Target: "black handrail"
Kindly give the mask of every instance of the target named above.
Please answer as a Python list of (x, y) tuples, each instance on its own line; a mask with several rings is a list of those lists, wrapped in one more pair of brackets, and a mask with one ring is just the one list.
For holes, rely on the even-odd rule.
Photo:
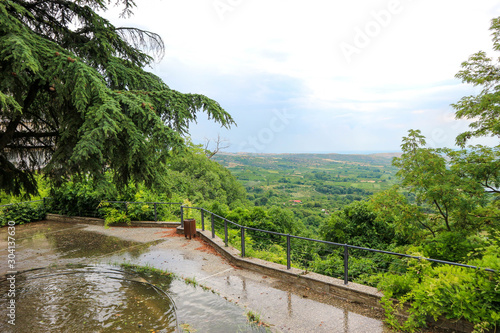
[(8, 204), (0, 205), (0, 207), (4, 207), (14, 205), (20, 204), (31, 203), (45, 201), (46, 198), (42, 198), (44, 199), (29, 201), (20, 202), (16, 203), (12, 203)]
[[(386, 254), (402, 257), (439, 263), (444, 264), (493, 272), (497, 272), (496, 270), (470, 265), (435, 259), (415, 256), (389, 251), (367, 248), (353, 245), (337, 243), (333, 242), (298, 236), (260, 229), (241, 225), (209, 211), (203, 208), (195, 207), (185, 207), (183, 208), (200, 209), (212, 215), (212, 238), (215, 238), (213, 218), (214, 216), (220, 218), (224, 221), (224, 233), (225, 237), (224, 241), (226, 246), (228, 241), (227, 237), (227, 224), (229, 223), (243, 230), (246, 229), (249, 230), (287, 237), (287, 269), (291, 269), (291, 253), (290, 239), (292, 238), (315, 242), (330, 245), (344, 247), (344, 284), (348, 284), (348, 255), (349, 257), (348, 249), (351, 248)], [(245, 257), (245, 251), (244, 246), (246, 240), (242, 239), (242, 245), (241, 256)], [(245, 233), (242, 230), (241, 234), (244, 238)]]

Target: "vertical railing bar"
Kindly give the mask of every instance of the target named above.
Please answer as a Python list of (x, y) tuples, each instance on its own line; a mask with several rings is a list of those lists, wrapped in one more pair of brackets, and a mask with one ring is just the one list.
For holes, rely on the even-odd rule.
[(228, 247), (228, 232), (227, 223), (227, 219), (224, 219), (224, 228), (225, 236), (224, 240), (225, 244), (225, 247)]
[(241, 257), (245, 257), (245, 229), (242, 225), (241, 230)]
[(184, 216), (183, 207), (181, 204), (180, 209), (180, 214), (181, 224), (181, 228), (184, 228), (184, 221), (183, 214)]
[(202, 231), (205, 231), (204, 218), (204, 210), (205, 209), (201, 208), (201, 219)]
[(346, 245), (344, 245), (344, 284), (347, 285), (348, 283), (348, 256), (349, 258), (348, 250), (348, 246)]
[(154, 206), (154, 210), (155, 222), (159, 221), (158, 220), (157, 211), (157, 204), (155, 201)]
[(211, 213), (211, 224), (212, 238), (215, 238), (215, 226), (214, 215), (215, 214)]
[(291, 238), (289, 233), (287, 236), (287, 269), (290, 270), (291, 268)]

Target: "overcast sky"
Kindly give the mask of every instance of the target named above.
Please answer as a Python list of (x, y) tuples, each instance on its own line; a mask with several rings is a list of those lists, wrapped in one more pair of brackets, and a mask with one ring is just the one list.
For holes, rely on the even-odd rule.
[(219, 134), (230, 142), (229, 152), (295, 153), (300, 152), (391, 152), (400, 150), (401, 139), (409, 129), (421, 129), (431, 147), (453, 146), (455, 136), (467, 128), (467, 122), (454, 120), (454, 111), (450, 104), (478, 91), (454, 78), (462, 62), (480, 49), (491, 53), (490, 20), (500, 15), (500, 2), (492, 0), (380, 0), (337, 1), (333, 0), (288, 1), (258, 0), (136, 0), (135, 14), (126, 20), (119, 19), (114, 9), (105, 15), (117, 26), (133, 26), (160, 34), (166, 45), (166, 56), (150, 70), (161, 77), (171, 88), (186, 93), (201, 93), (219, 102), (235, 119), (238, 125), (227, 131), (208, 121), (206, 115), (200, 115), (198, 123), (190, 127), (193, 142), (200, 143), (206, 138), (215, 138)]

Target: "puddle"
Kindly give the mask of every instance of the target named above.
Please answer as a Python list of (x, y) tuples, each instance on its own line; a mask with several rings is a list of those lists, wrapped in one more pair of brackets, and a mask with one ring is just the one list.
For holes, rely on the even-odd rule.
[(129, 252), (131, 256), (138, 256), (142, 251), (136, 247), (143, 244), (137, 242), (122, 240), (116, 237), (112, 237), (93, 232), (77, 229), (70, 232), (63, 232), (55, 234), (50, 234), (46, 236), (48, 240), (56, 251), (59, 252), (62, 258), (82, 258), (80, 257), (90, 258), (105, 255), (126, 248), (130, 248)]
[[(16, 274), (16, 308), (15, 331), (20, 332), (44, 333), (49, 332), (113, 332), (117, 331), (132, 332), (149, 332), (153, 330), (159, 332), (176, 332), (177, 328), (174, 304), (168, 296), (151, 285), (131, 274), (112, 267), (98, 266), (86, 266), (78, 268), (69, 267), (40, 269)], [(4, 279), (0, 285), (0, 292), (2, 296), (0, 314), (1, 318), (6, 318), (8, 285)], [(8, 332), (13, 328), (2, 320), (1, 332)]]
[[(93, 263), (96, 258), (125, 251), (130, 258), (137, 258), (151, 246), (162, 241), (139, 242), (122, 239), (118, 237), (105, 235), (97, 232), (86, 230), (86, 225), (73, 225), (65, 223), (53, 223), (39, 222), (20, 226), (16, 226), (16, 261), (18, 270), (23, 270), (35, 267), (45, 267), (54, 264), (61, 264), (82, 262)], [(0, 255), (7, 254), (6, 232), (7, 228), (1, 228), (0, 233)], [(7, 270), (4, 262), (0, 262), (0, 274), (4, 274)]]
[[(131, 269), (108, 265), (69, 265), (71, 266), (44, 268), (21, 272), (16, 275), (16, 309), (15, 328), (4, 320), (0, 321), (0, 332), (28, 332), (32, 333), (59, 332), (113, 332), (117, 331), (130, 332), (183, 332), (179, 327), (184, 325), (199, 332), (265, 332), (265, 328), (247, 324), (243, 309), (227, 301), (213, 292), (204, 290), (200, 287), (186, 284), (183, 280), (157, 272), (136, 272)], [(0, 318), (7, 318), (9, 283), (5, 278), (0, 283)]]

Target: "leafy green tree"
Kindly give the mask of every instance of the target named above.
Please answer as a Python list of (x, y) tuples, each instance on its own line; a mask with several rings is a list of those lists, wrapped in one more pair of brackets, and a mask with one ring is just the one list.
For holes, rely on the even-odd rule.
[(400, 169), (397, 174), (402, 180), (402, 185), (407, 187), (409, 191), (416, 194), (417, 202), (423, 206), (430, 209), (428, 218), (438, 224), (437, 229), (433, 231), (429, 228), (433, 234), (437, 231), (444, 230), (450, 231), (470, 228), (475, 222), (471, 212), (479, 205), (484, 203), (484, 191), (481, 185), (473, 179), (467, 177), (463, 177), (448, 166), (444, 153), (452, 151), (446, 149), (442, 150), (425, 147), (425, 139), (419, 130), (410, 130), (408, 137), (403, 138), (402, 151), (402, 157), (393, 159), (393, 164)]
[(387, 249), (389, 245), (393, 243), (395, 235), (393, 227), (381, 219), (377, 218), (377, 214), (365, 200), (360, 202), (354, 202), (346, 206), (341, 210), (334, 213), (327, 222), (321, 225), (320, 232), (323, 240), (334, 242), (378, 249)]
[[(108, 170), (113, 170), (114, 182), (122, 187), (132, 179), (150, 184), (162, 173), (169, 155), (185, 146), (182, 137), (187, 133), (189, 122), (195, 121), (200, 110), (206, 112), (210, 118), (228, 128), (235, 121), (216, 102), (200, 94), (184, 94), (171, 89), (158, 77), (144, 69), (162, 56), (164, 49), (160, 35), (130, 27), (116, 27), (97, 13), (105, 10), (112, 0), (50, 0), (44, 1), (3, 0), (0, 6), (0, 188), (11, 194), (35, 194), (38, 188), (34, 177), (36, 170), (42, 169), (43, 173), (57, 182), (62, 182), (70, 175), (90, 175), (98, 179)], [(135, 4), (133, 0), (116, 0), (124, 7), (122, 15), (130, 15)]]
[(201, 204), (205, 202), (216, 201), (228, 206), (236, 202), (241, 203), (246, 202), (246, 193), (245, 189), (228, 170), (218, 163), (207, 157), (203, 151), (196, 150), (191, 145), (188, 151), (173, 157), (169, 160), (169, 164), (165, 174), (163, 185), (159, 184), (159, 189), (162, 189), (168, 193), (181, 195), (188, 198), (197, 204)]
[[(470, 130), (461, 134), (456, 138), (457, 144), (464, 147), (469, 139), (476, 137), (482, 137), (487, 136), (500, 137), (500, 96), (498, 92), (500, 81), (500, 65), (498, 57), (492, 58), (488, 57), (485, 51), (479, 51), (462, 64), (462, 70), (457, 73), (456, 77), (460, 79), (465, 83), (472, 84), (473, 86), (482, 87), (482, 91), (476, 95), (466, 96), (452, 106), (456, 109), (456, 118), (473, 120), (469, 126)], [(492, 32), (493, 50), (500, 51), (500, 17), (492, 20), (490, 28)]]
[(396, 239), (398, 243), (413, 242), (417, 242), (426, 236), (426, 234), (436, 235), (436, 226), (433, 220), (428, 218), (423, 209), (417, 205), (411, 204), (406, 196), (402, 194), (398, 186), (394, 186), (393, 188), (379, 193), (370, 198), (370, 205), (376, 214), (379, 221), (389, 224), (394, 228)]
[[(435, 258), (462, 262), (480, 267), (498, 269), (499, 220), (500, 146), (467, 145), (472, 138), (489, 137), (500, 138), (500, 94), (500, 66), (497, 58), (489, 58), (482, 51), (475, 54), (462, 64), (462, 69), (456, 76), (464, 82), (483, 88), (479, 94), (464, 97), (454, 105), (457, 119), (471, 119), (469, 130), (457, 136), (456, 142), (462, 150), (425, 148), (425, 139), (418, 130), (411, 130), (403, 140), (403, 155), (392, 163), (398, 167), (403, 186), (416, 195), (416, 204), (410, 205), (396, 196), (374, 200), (374, 206), (381, 211), (388, 211), (391, 218), (398, 224), (413, 208), (419, 215), (419, 219), (432, 233), (435, 237), (424, 239), (420, 244), (421, 254)], [(383, 301), (389, 323), (397, 328), (412, 331), (425, 325), (428, 317), (446, 316), (451, 319), (465, 319), (475, 325), (475, 331), (495, 330), (500, 322), (498, 295), (498, 272), (475, 270), (410, 261), (407, 265), (407, 272), (402, 276), (387, 274), (382, 277), (379, 287), (385, 294)], [(397, 297), (401, 304), (410, 301), (409, 317), (402, 327), (395, 319), (391, 297)], [(493, 49), (500, 52), (500, 17), (492, 20)], [(416, 223), (408, 223), (416, 227)]]

